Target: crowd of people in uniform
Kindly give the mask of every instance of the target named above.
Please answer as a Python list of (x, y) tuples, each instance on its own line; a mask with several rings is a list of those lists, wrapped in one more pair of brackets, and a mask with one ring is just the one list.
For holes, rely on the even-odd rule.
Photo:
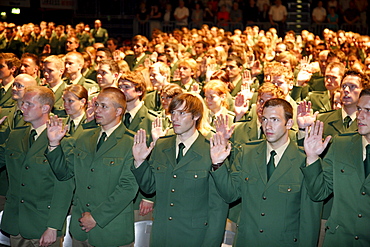
[[(299, 34), (289, 31), (279, 38), (275, 29), (261, 30), (256, 26), (230, 32), (205, 25), (200, 29), (176, 29), (170, 34), (155, 29), (151, 38), (137, 35), (123, 45), (109, 35), (97, 19), (94, 30), (88, 32), (81, 23), (64, 34), (64, 27), (49, 25), (42, 30), (35, 24), (28, 34), (22, 29), (8, 23), (0, 37), (0, 107), (0, 129), (1, 205), (4, 210), (0, 229), (10, 236), (11, 246), (59, 246), (63, 238), (66, 215), (71, 213), (70, 230), (74, 246), (134, 246), (134, 221), (153, 220), (150, 242), (151, 246), (221, 246), (226, 226), (236, 232), (234, 246), (366, 246), (370, 244), (369, 226), (370, 198), (370, 161), (368, 148), (370, 140), (369, 36), (351, 32), (324, 30), (322, 38), (304, 30)], [(33, 51), (22, 39), (28, 35), (32, 43), (45, 38), (46, 42)], [(64, 37), (64, 41), (54, 46), (52, 40), (56, 37)], [(88, 45), (80, 34), (81, 29), (89, 38)]]

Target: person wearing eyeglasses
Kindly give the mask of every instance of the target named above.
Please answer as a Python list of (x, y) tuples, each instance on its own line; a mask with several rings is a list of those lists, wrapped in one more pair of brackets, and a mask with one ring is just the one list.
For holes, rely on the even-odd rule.
[[(4, 106), (1, 111), (0, 115), (0, 119), (6, 117), (5, 121), (0, 125), (0, 144), (3, 144), (8, 138), (10, 133), (14, 128), (24, 126), (27, 124), (23, 119), (23, 113), (21, 110), (22, 101), (26, 87), (36, 86), (37, 84), (36, 80), (32, 76), (25, 74), (21, 74), (16, 76), (12, 85), (12, 99), (16, 101), (16, 104), (12, 106)], [(4, 209), (4, 205), (6, 200), (5, 196), (8, 189), (8, 177), (4, 167), (0, 171), (0, 211)]]
[[(124, 94), (126, 99), (127, 105), (125, 113), (123, 115), (123, 122), (126, 127), (131, 131), (136, 132), (140, 129), (145, 129), (148, 134), (148, 140), (151, 141), (152, 140), (150, 135), (152, 128), (152, 123), (158, 115), (153, 111), (149, 110), (144, 104), (143, 100), (146, 94), (146, 85), (141, 73), (133, 71), (129, 71), (123, 74), (122, 74), (118, 81), (118, 87)], [(140, 190), (137, 196), (134, 201), (135, 221), (144, 220), (151, 220), (152, 216), (151, 213), (153, 209), (153, 195), (143, 193)]]

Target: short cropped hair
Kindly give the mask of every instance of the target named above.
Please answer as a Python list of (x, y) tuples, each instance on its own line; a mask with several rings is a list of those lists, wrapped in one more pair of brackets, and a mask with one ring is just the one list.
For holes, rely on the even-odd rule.
[(122, 110), (121, 116), (122, 115), (123, 115), (126, 110), (126, 98), (123, 92), (117, 88), (112, 87), (108, 87), (101, 90), (102, 91), (98, 94), (109, 94), (111, 101), (115, 108), (121, 108)]
[(27, 87), (25, 90), (25, 94), (28, 93), (36, 92), (37, 93), (37, 97), (36, 98), (41, 105), (49, 105), (50, 107), (49, 112), (51, 111), (54, 106), (55, 102), (55, 96), (52, 90), (46, 87), (42, 86), (35, 86), (31, 87)]
[(293, 118), (293, 109), (290, 103), (284, 99), (278, 98), (273, 98), (266, 101), (263, 107), (263, 109), (270, 107), (278, 106), (282, 106), (284, 110), (285, 116), (286, 121)]

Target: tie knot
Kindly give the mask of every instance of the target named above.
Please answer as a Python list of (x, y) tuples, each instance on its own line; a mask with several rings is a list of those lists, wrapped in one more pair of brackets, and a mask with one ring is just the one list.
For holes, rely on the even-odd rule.
[(106, 132), (103, 132), (101, 136), (101, 140), (102, 138), (104, 142), (105, 140), (105, 139), (107, 136)]
[(179, 143), (179, 150), (181, 150), (182, 151), (185, 147), (186, 146), (182, 143)]
[(277, 154), (275, 150), (272, 150), (270, 153), (271, 157), (273, 157)]
[(34, 129), (32, 129), (30, 133), (30, 136), (34, 138), (37, 134), (36, 130)]
[(351, 120), (352, 120), (350, 116), (346, 116), (344, 119), (344, 125), (347, 129), (349, 127)]

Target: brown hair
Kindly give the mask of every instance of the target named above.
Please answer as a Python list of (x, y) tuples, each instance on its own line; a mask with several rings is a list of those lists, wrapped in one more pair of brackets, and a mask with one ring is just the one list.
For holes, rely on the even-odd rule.
[(98, 94), (109, 94), (109, 98), (110, 98), (113, 105), (117, 108), (121, 108), (122, 110), (121, 116), (122, 115), (123, 115), (126, 110), (126, 98), (123, 92), (120, 90), (116, 88), (112, 87), (108, 87), (108, 88), (101, 89), (103, 90)]
[(125, 80), (129, 81), (134, 84), (135, 90), (136, 92), (141, 91), (142, 93), (141, 97), (140, 95), (140, 99), (141, 101), (144, 97), (146, 93), (146, 84), (144, 79), (141, 73), (137, 71), (128, 71), (124, 73), (123, 73), (119, 79), (119, 81), (121, 80)]
[(203, 117), (204, 108), (201, 99), (200, 99), (196, 96), (190, 93), (182, 93), (173, 98), (169, 106), (169, 111), (171, 112), (180, 107), (185, 103), (184, 111), (191, 113), (193, 117), (198, 117), (197, 121), (196, 122), (196, 128), (199, 130), (201, 126), (201, 121)]
[(278, 106), (282, 106), (284, 110), (285, 116), (286, 121), (293, 118), (293, 109), (290, 103), (287, 101), (283, 99), (279, 98), (273, 98), (266, 101), (263, 107), (263, 109), (270, 107)]
[(49, 112), (51, 111), (54, 106), (55, 100), (55, 96), (52, 90), (46, 87), (42, 86), (33, 86), (31, 87), (27, 87), (25, 90), (25, 94), (28, 93), (35, 92), (37, 93), (37, 97), (36, 97), (38, 101), (41, 105), (49, 105), (50, 107)]

